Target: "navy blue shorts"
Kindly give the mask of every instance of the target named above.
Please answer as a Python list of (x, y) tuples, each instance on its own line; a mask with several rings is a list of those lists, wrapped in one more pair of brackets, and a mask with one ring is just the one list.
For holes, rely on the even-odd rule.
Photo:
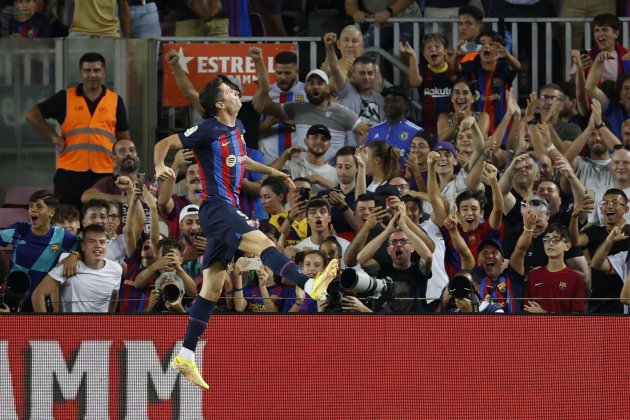
[(238, 248), (238, 246), (243, 234), (253, 231), (257, 229), (255, 221), (250, 219), (236, 207), (219, 198), (206, 198), (201, 204), (199, 212), (199, 216), (201, 228), (207, 239), (207, 245), (204, 253), (203, 268), (207, 268), (217, 261), (223, 261), (225, 265), (231, 262)]

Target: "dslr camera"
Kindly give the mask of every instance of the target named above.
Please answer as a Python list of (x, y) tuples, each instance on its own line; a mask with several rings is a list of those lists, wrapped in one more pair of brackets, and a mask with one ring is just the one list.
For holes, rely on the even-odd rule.
[(326, 312), (342, 312), (342, 300), (345, 293), (351, 293), (354, 295), (367, 298), (366, 306), (374, 312), (378, 312), (384, 305), (388, 303), (393, 294), (393, 280), (388, 277), (384, 279), (377, 278), (351, 268), (346, 268), (341, 275), (339, 281), (333, 281), (327, 290), (327, 307)]

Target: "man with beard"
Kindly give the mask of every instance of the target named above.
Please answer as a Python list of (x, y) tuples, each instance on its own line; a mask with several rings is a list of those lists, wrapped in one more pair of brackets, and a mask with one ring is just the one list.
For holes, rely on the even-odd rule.
[[(294, 52), (288, 51), (284, 51), (277, 54), (274, 58), (274, 63), (276, 78), (276, 83), (270, 86), (269, 91), (269, 96), (272, 101), (281, 104), (293, 102), (303, 102), (307, 99), (304, 90), (304, 84), (298, 80), (298, 65), (297, 56)], [(260, 129), (261, 139), (259, 145), (260, 150), (264, 157), (265, 164), (269, 164), (280, 155), (294, 143), (295, 139), (294, 125), (287, 121), (283, 121), (271, 116), (268, 116), (260, 121)]]
[(338, 103), (345, 106), (357, 114), (370, 127), (383, 121), (384, 103), (383, 96), (375, 89), (377, 70), (376, 61), (368, 56), (359, 56), (353, 61), (350, 75), (341, 67), (335, 51), (336, 34), (332, 32), (324, 35), (324, 42), (326, 50), (326, 60), (330, 65), (331, 85), (338, 98)]
[[(106, 74), (104, 56), (92, 52), (84, 55), (79, 59), (81, 83), (76, 87), (63, 90), (32, 108), (27, 114), (27, 119), (39, 134), (51, 140), (57, 151), (56, 173), (53, 181), (55, 186), (54, 192), (62, 204), (71, 204), (77, 208), (81, 207), (81, 194), (96, 182), (114, 171), (114, 165), (111, 155), (112, 147), (116, 139), (129, 139), (129, 129), (124, 102), (121, 97), (103, 85)], [(60, 125), (60, 135), (44, 120), (53, 117)]]
[[(139, 160), (134, 143), (128, 139), (124, 139), (117, 141), (114, 145), (113, 152), (116, 169), (116, 174), (105, 177), (100, 180), (82, 194), (81, 200), (84, 204), (94, 199), (105, 200), (109, 202), (120, 203), (122, 208), (121, 217), (122, 222), (119, 228), (119, 234), (122, 233), (122, 228), (126, 223), (128, 215), (129, 201), (133, 194), (130, 194), (132, 188), (137, 184), (138, 178)], [(144, 206), (141, 208), (139, 205), (136, 217), (143, 220), (147, 232), (150, 227), (150, 213), (148, 207)]]
[(264, 111), (268, 114), (282, 120), (291, 119), (295, 122), (296, 132), (294, 146), (304, 147), (304, 141), (307, 131), (312, 125), (319, 124), (325, 125), (330, 131), (331, 135), (330, 147), (324, 156), (324, 160), (331, 161), (339, 149), (347, 144), (347, 131), (354, 131), (362, 136), (368, 131), (369, 126), (360, 120), (357, 114), (343, 106), (330, 101), (330, 94), (329, 79), (324, 71), (317, 69), (309, 72), (306, 78), (305, 92), (309, 102), (296, 102), (281, 104), (273, 102), (267, 95), (267, 99)]
[(412, 139), (418, 132), (424, 131), (423, 129), (405, 118), (405, 116), (408, 106), (409, 96), (403, 87), (394, 85), (383, 90), (384, 104), (384, 109), (386, 121), (374, 126), (369, 130), (366, 142), (367, 145), (372, 141), (386, 141), (389, 145), (397, 147), (400, 151), (401, 157), (401, 169), (405, 170)]
[(305, 141), (307, 148), (307, 152), (305, 160), (289, 160), (292, 154), (297, 148), (293, 147), (285, 150), (280, 157), (273, 162), (270, 166), (279, 170), (288, 170), (292, 179), (303, 177), (308, 179), (312, 186), (314, 192), (323, 189), (331, 189), (336, 185), (338, 181), (335, 169), (325, 161), (324, 156), (327, 151), (330, 147), (331, 138), (331, 134), (328, 128), (321, 124), (315, 124), (308, 129)]

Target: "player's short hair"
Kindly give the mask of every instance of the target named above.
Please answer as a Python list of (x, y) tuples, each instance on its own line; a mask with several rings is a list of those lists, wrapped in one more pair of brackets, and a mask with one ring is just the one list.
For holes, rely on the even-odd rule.
[(106, 68), (106, 61), (104, 57), (100, 54), (95, 52), (88, 52), (81, 57), (79, 61), (79, 67), (82, 68), (82, 65), (87, 62), (101, 62), (104, 68), (105, 66)]
[(199, 100), (202, 107), (204, 111), (203, 118), (206, 119), (214, 117), (217, 113), (216, 102), (223, 100), (223, 93), (220, 89), (221, 84), (225, 83), (224, 78), (217, 77), (211, 81), (203, 88), (199, 94)]

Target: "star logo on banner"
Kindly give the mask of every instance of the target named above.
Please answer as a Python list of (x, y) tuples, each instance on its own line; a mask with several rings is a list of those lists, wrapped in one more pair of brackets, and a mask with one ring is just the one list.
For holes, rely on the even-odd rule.
[(189, 74), (188, 65), (189, 62), (195, 58), (193, 57), (186, 57), (183, 52), (183, 49), (180, 47), (177, 53), (179, 60), (178, 59), (179, 64), (183, 70), (186, 74)]

